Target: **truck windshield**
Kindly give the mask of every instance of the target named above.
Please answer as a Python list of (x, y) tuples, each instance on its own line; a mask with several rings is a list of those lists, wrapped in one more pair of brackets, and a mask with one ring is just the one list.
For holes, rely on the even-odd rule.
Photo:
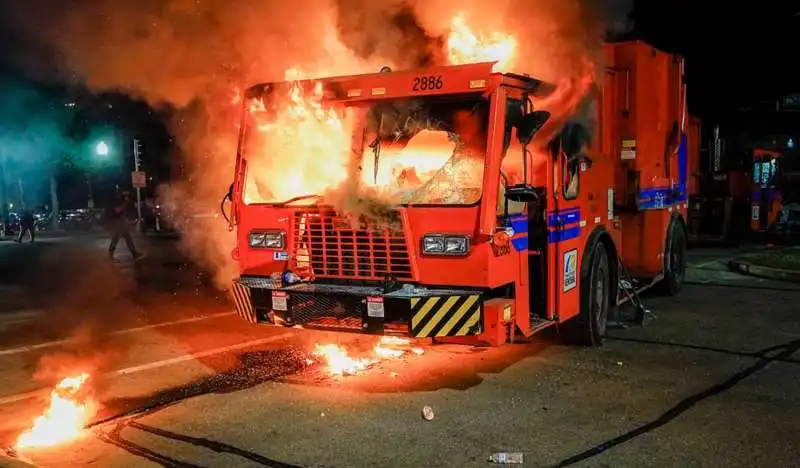
[(489, 110), (488, 101), (479, 96), (451, 98), (434, 97), (399, 99), (345, 105), (323, 101), (296, 89), (287, 103), (273, 103), (271, 98), (254, 101), (245, 119), (245, 135), (241, 151), (245, 164), (244, 202), (248, 204), (310, 204), (324, 202), (327, 194), (345, 187), (357, 187), (367, 196), (378, 197), (391, 204), (473, 204), (481, 198)]
[(362, 153), (361, 180), (364, 185), (374, 187), (386, 194), (397, 204), (471, 204), (480, 200), (485, 157), (488, 114), (488, 102), (481, 98), (462, 99), (402, 99), (380, 102), (373, 105), (367, 114)]

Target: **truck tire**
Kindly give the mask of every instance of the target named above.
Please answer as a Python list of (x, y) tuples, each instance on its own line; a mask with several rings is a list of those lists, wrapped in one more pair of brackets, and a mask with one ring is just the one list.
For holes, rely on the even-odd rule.
[(580, 289), (580, 310), (579, 315), (562, 324), (562, 335), (567, 343), (578, 346), (598, 347), (602, 346), (611, 307), (611, 272), (608, 253), (604, 245), (599, 242), (594, 245), (590, 267), (586, 276), (581, 278)]
[(656, 285), (655, 290), (662, 295), (673, 296), (677, 295), (681, 290), (685, 280), (687, 259), (688, 255), (687, 250), (687, 241), (685, 231), (680, 223), (673, 221), (670, 225), (670, 229), (664, 256), (670, 260), (665, 264), (664, 278)]

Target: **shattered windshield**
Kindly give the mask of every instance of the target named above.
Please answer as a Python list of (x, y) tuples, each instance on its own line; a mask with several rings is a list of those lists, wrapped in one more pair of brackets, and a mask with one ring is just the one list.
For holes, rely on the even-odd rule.
[(361, 180), (366, 185), (376, 187), (388, 194), (397, 204), (471, 204), (480, 200), (486, 147), (488, 102), (479, 98), (452, 100), (434, 100), (429, 98), (393, 100), (376, 103), (369, 111), (365, 130)]
[(245, 130), (241, 149), (245, 175), (243, 199), (248, 204), (278, 203), (311, 204), (356, 188), (359, 196), (376, 197), (389, 204), (473, 204), (481, 197), (488, 116), (488, 101), (480, 97), (398, 99), (348, 105), (324, 101), (321, 86), (311, 88), (295, 85), (288, 91), (273, 91), (253, 99), (248, 103), (244, 122)]

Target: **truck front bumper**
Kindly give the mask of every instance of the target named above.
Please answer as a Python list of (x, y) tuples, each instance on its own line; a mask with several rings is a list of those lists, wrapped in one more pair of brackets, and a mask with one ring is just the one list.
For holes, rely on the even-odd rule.
[(357, 286), (309, 283), (301, 283), (285, 286), (277, 286), (267, 277), (241, 277), (233, 281), (233, 293), (236, 310), (239, 316), (252, 323), (354, 332), (383, 335), (400, 335), (420, 338), (466, 336), (479, 335), (483, 329), (483, 303), (481, 290), (455, 290), (416, 288), (406, 288), (386, 293), (380, 288), (368, 286)]

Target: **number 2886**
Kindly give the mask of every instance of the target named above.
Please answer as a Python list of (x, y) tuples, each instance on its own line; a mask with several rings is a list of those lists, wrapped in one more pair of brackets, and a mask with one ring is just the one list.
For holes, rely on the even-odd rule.
[(413, 82), (412, 91), (422, 91), (439, 90), (443, 88), (444, 84), (441, 75), (429, 75), (425, 76), (414, 77)]

